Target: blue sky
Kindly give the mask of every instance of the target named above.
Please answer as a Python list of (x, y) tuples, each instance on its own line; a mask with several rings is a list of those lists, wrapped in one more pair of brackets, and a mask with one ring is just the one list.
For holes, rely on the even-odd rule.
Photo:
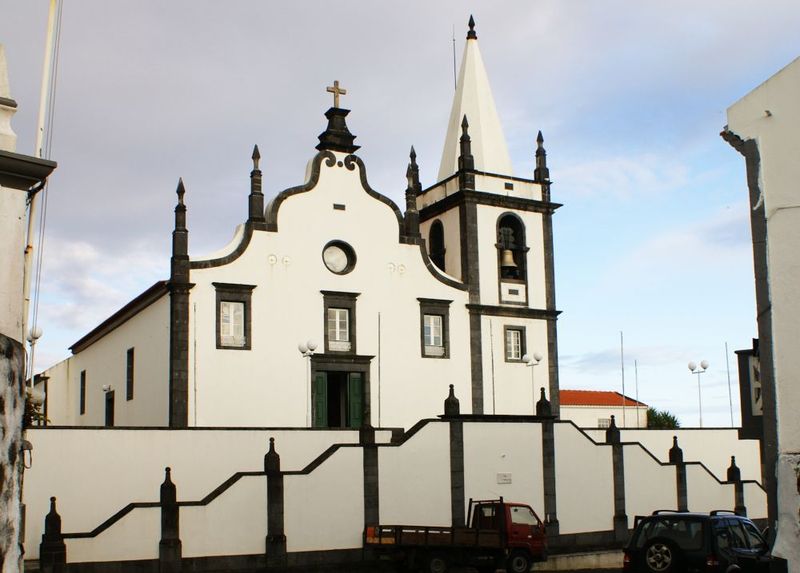
[[(743, 159), (717, 135), (726, 123), (725, 109), (800, 54), (800, 5), (795, 1), (752, 2), (724, 0), (697, 2), (552, 1), (379, 3), (362, 1), (285, 3), (65, 0), (52, 157), (59, 162), (50, 190), (40, 322), (45, 334), (36, 350), (39, 368), (64, 358), (71, 343), (157, 279), (167, 278), (174, 189), (179, 176), (187, 183), (191, 253), (199, 255), (224, 245), (245, 216), (251, 145), (260, 144), (266, 195), (300, 183), (330, 102), (323, 88), (338, 78), (349, 93), (343, 100), (373, 187), (402, 204), (408, 147), (416, 146), (424, 187), (435, 182), (453, 89), (452, 36), (454, 28), (459, 59), (469, 13), (476, 15), (478, 37), (517, 176), (532, 175), (535, 132), (543, 130), (553, 181), (553, 199), (564, 204), (555, 217), (557, 292), (562, 388), (621, 389), (619, 333), (625, 331), (626, 393), (634, 395), (634, 358), (639, 364), (639, 399), (677, 414), (685, 426), (697, 424), (697, 386), (685, 363), (707, 359), (712, 365), (703, 379), (704, 425), (730, 425), (724, 345), (746, 349), (756, 331), (748, 210)], [(46, 0), (0, 0), (0, 39), (6, 46), (12, 95), (20, 105), (13, 123), (22, 153), (32, 153), (47, 6)], [(738, 421), (736, 356), (731, 355), (735, 415)]]

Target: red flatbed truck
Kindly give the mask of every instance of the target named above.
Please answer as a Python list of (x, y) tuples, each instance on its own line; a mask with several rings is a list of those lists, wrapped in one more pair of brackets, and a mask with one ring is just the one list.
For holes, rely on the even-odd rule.
[(453, 527), (386, 525), (371, 526), (366, 528), (364, 536), (364, 547), (374, 550), (379, 559), (400, 561), (409, 570), (421, 567), (427, 573), (445, 573), (451, 565), (476, 567), (480, 573), (488, 573), (504, 568), (510, 573), (528, 573), (533, 562), (547, 560), (546, 534), (544, 525), (532, 508), (526, 504), (506, 502), (501, 498), (496, 500), (470, 500), (467, 521), (469, 527)]

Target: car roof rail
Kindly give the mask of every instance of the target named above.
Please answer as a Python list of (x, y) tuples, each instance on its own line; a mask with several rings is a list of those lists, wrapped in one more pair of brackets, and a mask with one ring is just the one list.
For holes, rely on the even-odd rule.
[(665, 513), (679, 513), (679, 511), (678, 510), (664, 509), (661, 509), (653, 511), (651, 515), (657, 515)]
[(736, 515), (736, 511), (730, 510), (719, 509), (717, 510), (713, 510), (708, 514), (714, 516), (721, 514), (731, 514)]

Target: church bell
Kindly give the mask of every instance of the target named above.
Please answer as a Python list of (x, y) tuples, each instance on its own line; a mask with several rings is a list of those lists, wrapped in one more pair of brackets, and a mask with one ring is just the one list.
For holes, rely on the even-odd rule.
[(517, 265), (514, 260), (513, 256), (513, 252), (509, 249), (504, 249), (502, 253), (501, 260), (501, 267), (506, 268), (517, 268)]

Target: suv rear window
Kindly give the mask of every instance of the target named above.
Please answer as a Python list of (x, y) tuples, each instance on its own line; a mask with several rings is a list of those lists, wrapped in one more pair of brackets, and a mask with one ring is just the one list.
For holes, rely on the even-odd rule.
[(642, 525), (634, 546), (641, 549), (650, 539), (661, 538), (673, 541), (681, 548), (687, 550), (699, 550), (703, 547), (704, 521), (684, 517), (658, 516), (645, 521)]

